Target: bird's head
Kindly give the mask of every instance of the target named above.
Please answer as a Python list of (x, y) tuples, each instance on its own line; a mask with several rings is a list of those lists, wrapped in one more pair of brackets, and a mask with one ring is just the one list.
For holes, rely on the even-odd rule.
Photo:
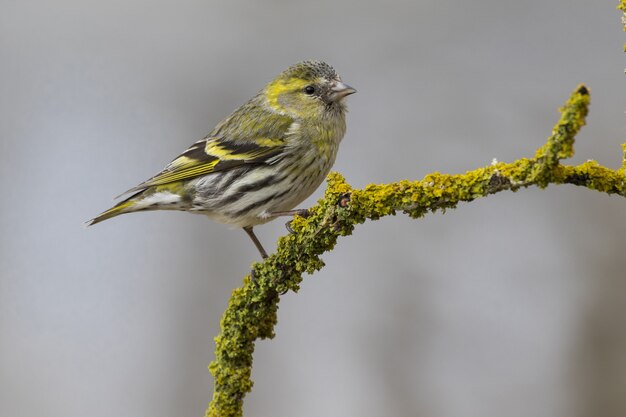
[(344, 83), (332, 67), (324, 62), (318, 61), (304, 61), (290, 67), (278, 76), (265, 87), (264, 92), (268, 105), (277, 112), (289, 114), (299, 117), (315, 116), (327, 113), (343, 112), (346, 108), (343, 100), (346, 96), (355, 93), (355, 89)]

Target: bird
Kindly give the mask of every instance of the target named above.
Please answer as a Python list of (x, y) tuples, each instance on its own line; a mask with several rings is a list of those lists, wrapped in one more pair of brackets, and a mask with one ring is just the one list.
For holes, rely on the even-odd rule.
[(280, 216), (294, 215), (303, 212), (295, 208), (318, 188), (334, 164), (340, 143), (346, 131), (346, 97), (357, 91), (343, 81), (333, 67), (322, 61), (308, 60), (294, 64), (279, 74), (254, 96), (219, 123), (208, 135), (194, 143), (165, 167), (162, 171), (117, 197), (128, 196), (111, 208), (85, 223), (89, 226), (125, 213), (156, 210), (176, 210), (205, 215), (214, 221), (242, 229), (246, 232), (263, 258), (269, 256), (252, 229)]

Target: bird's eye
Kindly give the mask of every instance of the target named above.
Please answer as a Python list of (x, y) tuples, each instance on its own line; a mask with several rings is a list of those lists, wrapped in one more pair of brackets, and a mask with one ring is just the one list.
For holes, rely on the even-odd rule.
[(304, 92), (308, 95), (311, 95), (315, 93), (316, 91), (315, 87), (311, 85), (309, 85), (304, 88)]

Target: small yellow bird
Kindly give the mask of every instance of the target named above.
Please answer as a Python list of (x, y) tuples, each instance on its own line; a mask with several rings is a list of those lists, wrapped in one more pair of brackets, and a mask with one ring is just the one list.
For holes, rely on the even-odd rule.
[(206, 215), (217, 222), (244, 228), (264, 259), (268, 255), (253, 232), (253, 226), (265, 223), (278, 216), (295, 214), (299, 211), (293, 209), (316, 190), (331, 169), (346, 128), (345, 117), (346, 107), (344, 98), (357, 91), (343, 82), (331, 66), (321, 61), (304, 61), (290, 67), (265, 86), (260, 92), (222, 121), (204, 138), (197, 142), (166, 166), (160, 173), (122, 194), (134, 193), (127, 198), (86, 223), (92, 225), (121, 214), (149, 210), (179, 210)]

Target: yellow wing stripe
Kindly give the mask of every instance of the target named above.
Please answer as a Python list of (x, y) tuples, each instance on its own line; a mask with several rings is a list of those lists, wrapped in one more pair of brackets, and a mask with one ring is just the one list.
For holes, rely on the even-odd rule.
[(212, 141), (207, 142), (204, 150), (207, 155), (212, 156), (224, 161), (229, 160), (251, 160), (272, 152), (276, 146), (284, 145), (284, 141), (270, 138), (258, 138), (254, 143), (259, 146), (257, 149), (243, 151), (237, 147), (229, 148), (223, 145), (218, 142)]
[(217, 142), (213, 141), (208, 141), (205, 147), (205, 153), (220, 159), (221, 160), (244, 159), (241, 155), (237, 154), (232, 150), (223, 148)]
[(190, 148), (183, 154), (171, 162), (164, 171), (124, 193), (138, 191), (153, 186), (158, 186), (178, 181), (185, 180), (219, 171), (248, 163), (255, 163), (280, 153), (284, 140), (265, 137), (256, 138), (253, 143), (238, 144), (234, 142), (219, 142), (215, 140), (206, 140), (205, 145), (199, 142)]
[(187, 167), (181, 166), (177, 166), (176, 170), (169, 172), (164, 172), (152, 180), (148, 181), (145, 185), (157, 185), (175, 181), (181, 180), (206, 174), (213, 172), (215, 166), (220, 160), (214, 160), (210, 162), (197, 165), (191, 165)]

